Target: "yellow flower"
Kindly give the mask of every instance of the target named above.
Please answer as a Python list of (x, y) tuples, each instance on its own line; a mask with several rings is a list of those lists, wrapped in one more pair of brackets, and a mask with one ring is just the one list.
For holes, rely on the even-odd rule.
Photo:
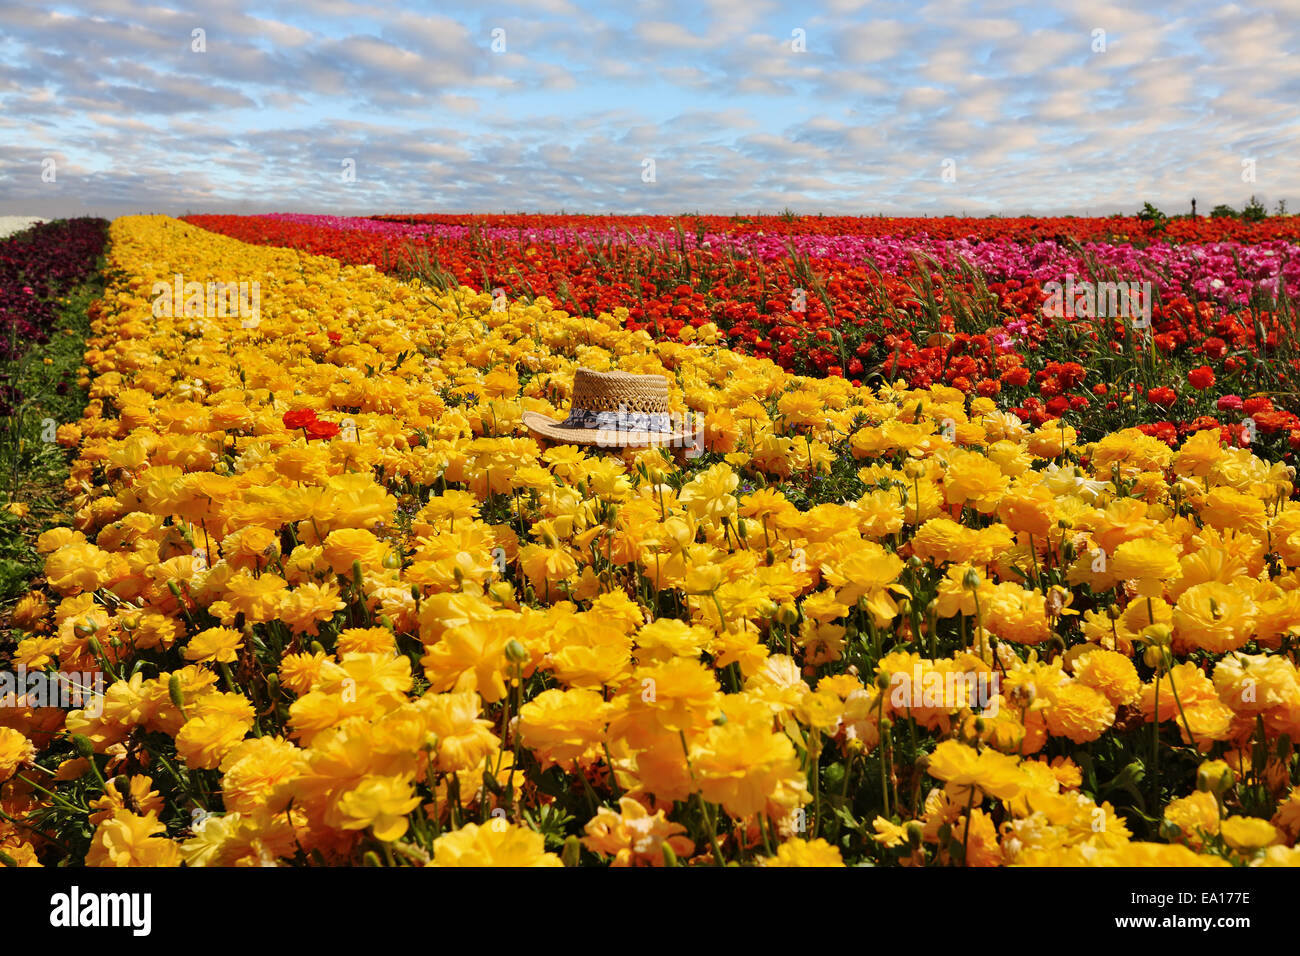
[(947, 740), (940, 743), (930, 756), (927, 772), (931, 776), (947, 782), (955, 800), (959, 802), (966, 800), (971, 787), (975, 787), (993, 797), (1008, 799), (1017, 795), (1026, 782), (1016, 759), (990, 749), (979, 751), (955, 740)]
[(9, 727), (0, 727), (0, 782), (5, 781), (22, 767), (33, 762), (36, 753), (35, 746), (19, 731)]
[(143, 816), (124, 810), (120, 810), (111, 817), (100, 823), (93, 837), (85, 861), (87, 866), (98, 867), (112, 866), (121, 867), (179, 867), (181, 860), (180, 846), (163, 837), (166, 827), (153, 812)]
[(682, 834), (686, 833), (686, 827), (667, 820), (662, 809), (652, 815), (639, 801), (627, 796), (620, 798), (618, 814), (606, 807), (600, 807), (596, 816), (587, 823), (582, 843), (591, 851), (613, 856), (612, 865), (621, 867), (636, 865), (662, 866), (665, 862), (663, 847), (667, 844), (679, 858), (694, 853), (694, 843)]
[(1008, 483), (1008, 479), (994, 462), (975, 452), (960, 452), (953, 455), (943, 481), (945, 499), (952, 504), (968, 504), (984, 514), (993, 513)]
[(1139, 593), (1145, 597), (1156, 597), (1161, 595), (1163, 582), (1179, 574), (1178, 553), (1171, 546), (1155, 541), (1142, 539), (1122, 542), (1114, 551), (1111, 570), (1118, 578), (1138, 581)]
[(1089, 649), (1074, 660), (1074, 676), (1079, 683), (1101, 692), (1112, 705), (1117, 706), (1136, 703), (1141, 691), (1141, 682), (1135, 666), (1129, 658), (1115, 651), (1098, 649)]
[(1058, 686), (1053, 699), (1046, 709), (1045, 714), (1048, 730), (1054, 736), (1065, 736), (1077, 744), (1096, 740), (1113, 724), (1115, 717), (1115, 706), (1099, 691), (1079, 681), (1068, 681)]
[(778, 848), (775, 856), (763, 858), (761, 862), (764, 867), (844, 867), (844, 863), (839, 849), (831, 845), (824, 839), (818, 838), (811, 841), (795, 838), (782, 843)]
[(434, 858), (430, 865), (438, 867), (562, 867), (562, 863), (557, 854), (546, 852), (542, 835), (530, 829), (519, 827), (500, 818), (484, 825), (468, 823), (460, 829), (441, 835), (434, 843)]
[(439, 642), (430, 647), (421, 662), (434, 690), (476, 690), (486, 703), (494, 703), (505, 695), (506, 690), (503, 672), (505, 664), (505, 645), (515, 634), (517, 615), (500, 612), (487, 619), (474, 620), (446, 631)]
[(599, 757), (604, 728), (611, 710), (600, 694), (591, 690), (577, 688), (569, 690), (551, 689), (543, 692), (523, 706), (519, 713), (518, 731), (520, 742), (536, 753), (543, 769), (557, 763), (570, 769), (575, 761), (586, 764)]
[(235, 748), (252, 727), (254, 717), (252, 704), (239, 694), (212, 694), (201, 698), (189, 712), (191, 716), (180, 729), (175, 739), (177, 753), (188, 766), (195, 769), (216, 769), (226, 754)]
[(323, 543), (323, 555), (335, 574), (352, 577), (354, 563), (360, 563), (363, 571), (375, 569), (379, 566), (384, 548), (380, 541), (369, 531), (362, 529), (345, 528), (329, 532)]
[(243, 646), (241, 633), (231, 628), (213, 627), (202, 631), (190, 638), (183, 651), (183, 655), (187, 660), (203, 663), (221, 662), (230, 663), (237, 660), (239, 651)]
[(427, 722), (427, 732), (436, 741), (435, 768), (441, 771), (465, 771), (482, 767), (486, 758), (497, 751), (500, 741), (492, 731), (492, 722), (481, 717), (481, 701), (474, 691), (458, 693), (427, 694), (417, 703)]
[(285, 593), (285, 581), (274, 574), (266, 573), (256, 577), (246, 571), (240, 571), (229, 579), (226, 585), (226, 601), (233, 613), (243, 613), (248, 621), (262, 622), (272, 620)]
[(735, 514), (738, 500), (731, 494), (739, 485), (739, 479), (726, 464), (717, 464), (698, 475), (684, 486), (677, 497), (696, 518), (703, 520), (720, 521), (723, 516)]
[(107, 583), (111, 576), (110, 554), (92, 545), (84, 542), (64, 544), (46, 558), (44, 571), (50, 586), (61, 594), (69, 595), (87, 591), (93, 591)]
[(368, 776), (356, 787), (343, 794), (339, 801), (339, 809), (344, 819), (343, 828), (348, 830), (370, 827), (376, 838), (385, 842), (392, 842), (405, 834), (409, 822), (406, 816), (420, 804), (420, 798), (414, 791), (412, 780), (406, 777), (380, 777)]
[(1220, 834), (1228, 845), (1242, 852), (1252, 852), (1282, 841), (1282, 837), (1275, 826), (1269, 821), (1251, 817), (1231, 816), (1220, 823)]
[(321, 623), (331, 620), (336, 611), (343, 609), (346, 605), (342, 598), (338, 586), (332, 582), (322, 583), (309, 582), (300, 584), (290, 591), (283, 591), (278, 606), (278, 616), (296, 634), (317, 635)]
[(630, 685), (631, 699), (630, 706), (634, 712), (644, 712), (663, 730), (673, 733), (689, 729), (712, 718), (717, 706), (719, 685), (711, 669), (696, 661), (684, 658), (673, 658), (666, 662), (634, 671)]
[(1187, 589), (1178, 599), (1173, 612), (1174, 635), (1178, 639), (1213, 653), (1222, 653), (1240, 648), (1250, 640), (1254, 623), (1254, 604), (1250, 597), (1238, 586), (1214, 582), (1206, 582)]
[(1179, 827), (1181, 838), (1195, 848), (1199, 848), (1207, 837), (1211, 837), (1218, 834), (1220, 829), (1220, 816), (1218, 804), (1213, 794), (1206, 791), (1195, 791), (1187, 796), (1171, 800), (1165, 809), (1164, 816), (1165, 820)]
[(700, 744), (691, 752), (691, 762), (704, 799), (721, 804), (730, 815), (745, 817), (768, 810), (770, 804), (781, 803), (787, 792), (802, 794), (805, 786), (800, 762), (788, 737), (757, 724), (744, 724), (730, 721), (722, 725), (711, 727)]

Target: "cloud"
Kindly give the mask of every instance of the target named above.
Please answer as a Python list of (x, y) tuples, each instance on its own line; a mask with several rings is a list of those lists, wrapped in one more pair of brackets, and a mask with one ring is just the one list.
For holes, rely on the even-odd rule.
[[(1300, 93), (1300, 10), (1292, 0), (1238, 4), (1192, 0), (1156, 0), (1143, 6), (1049, 0), (1028, 8), (1011, 0), (911, 4), (902, 0), (825, 0), (807, 7), (749, 0), (649, 0), (626, 11), (581, 0), (515, 0), (487, 9), (466, 0), (446, 0), (433, 15), (414, 14), (409, 7), (334, 0), (248, 0), (144, 6), (130, 0), (70, 0), (53, 11), (35, 0), (15, 0), (0, 11), (0, 213), (47, 215), (87, 209), (381, 211), (389, 209), (653, 211), (781, 209), (892, 213), (961, 211), (1113, 212), (1148, 200), (1181, 210), (1193, 194), (1201, 205), (1241, 204), (1251, 192), (1300, 204), (1300, 127), (1293, 110)], [(44, 157), (58, 160), (57, 182), (40, 181)], [(1257, 182), (1241, 182), (1242, 158), (1256, 160)], [(357, 161), (357, 182), (341, 181), (340, 161)], [(940, 163), (956, 160), (957, 182), (943, 182)], [(642, 160), (656, 161), (656, 183), (642, 182)], [(191, 49), (194, 28), (206, 30), (206, 51)], [(505, 50), (491, 48), (494, 29), (504, 30)], [(795, 29), (804, 30), (805, 48), (790, 43)]]

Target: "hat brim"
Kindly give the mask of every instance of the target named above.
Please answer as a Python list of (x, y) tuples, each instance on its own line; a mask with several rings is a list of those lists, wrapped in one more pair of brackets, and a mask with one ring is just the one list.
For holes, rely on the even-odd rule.
[(633, 431), (624, 430), (569, 427), (536, 412), (523, 412), (522, 424), (535, 434), (555, 443), (583, 446), (643, 448), (641, 447), (684, 447), (694, 443), (692, 432), (680, 428), (667, 432)]

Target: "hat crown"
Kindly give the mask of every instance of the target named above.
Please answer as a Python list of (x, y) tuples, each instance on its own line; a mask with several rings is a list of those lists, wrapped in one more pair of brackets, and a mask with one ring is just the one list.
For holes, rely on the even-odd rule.
[(620, 411), (665, 414), (670, 412), (667, 378), (660, 375), (640, 375), (617, 371), (601, 372), (580, 368), (575, 371), (572, 395), (572, 408), (600, 412), (613, 412)]

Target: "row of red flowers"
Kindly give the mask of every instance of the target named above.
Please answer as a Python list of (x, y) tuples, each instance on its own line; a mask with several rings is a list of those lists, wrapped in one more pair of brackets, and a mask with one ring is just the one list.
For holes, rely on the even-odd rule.
[(416, 224), (497, 227), (527, 230), (542, 227), (603, 230), (670, 232), (680, 228), (688, 234), (709, 233), (786, 235), (925, 236), (938, 239), (1007, 239), (1019, 242), (1034, 242), (1053, 237), (1066, 237), (1081, 241), (1263, 242), (1273, 240), (1300, 241), (1300, 216), (1275, 216), (1253, 221), (1226, 216), (1189, 218), (1145, 219), (1134, 216), (1083, 217), (920, 217), (781, 215), (687, 215), (677, 216), (489, 214), (378, 214), (374, 220)]

